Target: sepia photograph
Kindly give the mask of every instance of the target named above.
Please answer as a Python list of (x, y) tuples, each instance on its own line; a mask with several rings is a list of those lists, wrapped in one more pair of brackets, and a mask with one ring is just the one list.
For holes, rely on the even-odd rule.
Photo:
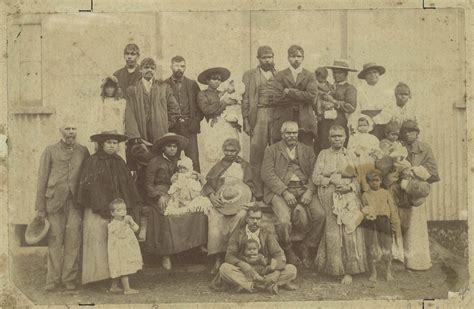
[(294, 306), (296, 302), (324, 307), (335, 301), (350, 301), (362, 307), (375, 306), (371, 301), (383, 301), (402, 308), (421, 308), (439, 300), (461, 300), (469, 293), (468, 162), (468, 108), (471, 92), (470, 10), (463, 7), (392, 7), (331, 7), (309, 8), (299, 5), (249, 5), (198, 3), (132, 9), (133, 2), (114, 9), (83, 1), (83, 9), (66, 10), (68, 0), (55, 7), (22, 11), (10, 3), (5, 15), (4, 104), (0, 126), (0, 196), (5, 209), (5, 246), (8, 280), (24, 300), (4, 292), (0, 305), (86, 305), (148, 304), (154, 308), (173, 304)]

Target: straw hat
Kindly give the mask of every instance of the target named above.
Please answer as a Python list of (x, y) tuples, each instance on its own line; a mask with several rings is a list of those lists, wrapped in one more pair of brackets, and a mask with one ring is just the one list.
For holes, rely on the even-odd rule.
[(34, 218), (30, 224), (29, 223), (25, 232), (25, 240), (27, 244), (32, 245), (37, 243), (41, 241), (47, 234), (50, 228), (50, 224), (48, 220), (46, 218), (42, 218), (38, 216)]
[(378, 71), (379, 73), (379, 75), (383, 75), (385, 72), (386, 71), (384, 67), (376, 64), (374, 63), (367, 63), (363, 65), (363, 70), (359, 72), (360, 73), (356, 76), (360, 79), (365, 79), (365, 77), (368, 71), (372, 69), (374, 69)]
[(357, 72), (357, 70), (349, 67), (348, 63), (346, 61), (342, 60), (335, 60), (333, 63), (333, 65), (327, 66), (326, 67), (326, 68), (331, 69), (335, 69), (344, 70), (352, 72)]
[(250, 202), (252, 197), (252, 193), (249, 187), (243, 182), (236, 178), (225, 182), (225, 183), (217, 192), (217, 196), (222, 200), (223, 207), (215, 209), (224, 215), (232, 215), (236, 214), (240, 210), (246, 208), (245, 206)]

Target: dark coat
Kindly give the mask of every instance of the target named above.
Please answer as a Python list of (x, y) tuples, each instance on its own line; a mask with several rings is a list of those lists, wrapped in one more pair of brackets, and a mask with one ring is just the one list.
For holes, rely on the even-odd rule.
[[(290, 161), (284, 140), (269, 146), (265, 150), (264, 158), (261, 172), (261, 176), (264, 183), (264, 201), (267, 203), (271, 203), (272, 197), (276, 194), (281, 196), (284, 191), (288, 189), (289, 179), (285, 179), (287, 174)], [(307, 186), (312, 192), (316, 192), (315, 184), (311, 181), (312, 173), (316, 158), (312, 148), (302, 143), (298, 142), (296, 149), (298, 156), (298, 161), (302, 171), (308, 180)]]
[(166, 159), (161, 153), (150, 160), (146, 169), (145, 180), (147, 199), (153, 207), (158, 207), (157, 203), (160, 196), (167, 194), (169, 189), (171, 185), (171, 178), (173, 174), (177, 172), (177, 158)]
[[(248, 118), (249, 122), (251, 128), (254, 129), (256, 123), (257, 115), (257, 106), (259, 103), (259, 90), (261, 78), (265, 80), (265, 77), (261, 76), (262, 74), (259, 67), (249, 70), (245, 72), (242, 78), (242, 82), (244, 83), (245, 89), (242, 100), (242, 114), (243, 118)], [(273, 73), (275, 76), (275, 72), (273, 69)], [(268, 99), (271, 100), (271, 98)]]
[[(200, 89), (196, 81), (193, 80), (186, 77), (183, 77), (182, 87), (185, 87), (187, 93), (189, 106), (190, 110), (190, 120), (188, 126), (189, 133), (194, 133), (192, 134), (200, 133), (200, 123), (204, 116), (198, 105), (197, 101), (197, 97)], [(164, 81), (169, 85), (168, 89), (171, 93), (171, 97), (174, 99), (168, 101), (168, 104), (178, 104), (178, 98), (175, 97), (175, 85), (171, 77)], [(173, 127), (175, 123), (171, 121), (169, 123), (169, 128)], [(170, 96), (167, 96), (169, 100), (170, 98)]]
[[(317, 119), (314, 113), (313, 107), (313, 103), (318, 92), (316, 80), (313, 73), (305, 69), (299, 74), (296, 83), (293, 79), (291, 70), (288, 68), (277, 73), (272, 84), (273, 94), (273, 102), (276, 106), (273, 113), (273, 129), (272, 134), (278, 141), (280, 138), (280, 130), (282, 123), (289, 120), (293, 120), (293, 106), (299, 106), (299, 119), (297, 119), (300, 128), (308, 132), (312, 132), (316, 137), (317, 133)], [(286, 96), (283, 91), (285, 88), (292, 89)]]
[(41, 157), (38, 175), (36, 205), (36, 210), (44, 210), (49, 213), (54, 213), (63, 207), (70, 193), (75, 196), (78, 188), (80, 173), (84, 160), (89, 157), (89, 152), (87, 148), (77, 143), (71, 148), (61, 141), (53, 145), (48, 146), (44, 151)]
[(109, 203), (116, 198), (120, 198), (124, 200), (130, 214), (136, 213), (141, 201), (130, 171), (125, 162), (118, 154), (108, 155), (103, 150), (99, 150), (85, 161), (81, 175), (77, 199), (77, 206), (81, 208), (91, 208), (93, 212), (98, 213), (105, 218), (111, 218), (109, 207)]
[(143, 98), (145, 90), (143, 83), (139, 80), (135, 85), (131, 86), (127, 89), (125, 116), (125, 134), (130, 139), (140, 138), (150, 143), (154, 143), (158, 139), (168, 132), (168, 126), (167, 105), (171, 92), (167, 90), (168, 84), (155, 80), (151, 88), (151, 112), (152, 132), (153, 136), (147, 136), (145, 107), (143, 105)]

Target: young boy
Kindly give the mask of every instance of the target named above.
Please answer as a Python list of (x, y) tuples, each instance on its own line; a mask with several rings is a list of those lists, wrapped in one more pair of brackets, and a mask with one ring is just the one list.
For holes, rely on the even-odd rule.
[(382, 180), (381, 172), (375, 169), (366, 173), (366, 178), (370, 189), (362, 194), (362, 202), (363, 206), (362, 211), (365, 215), (365, 219), (363, 223), (365, 227), (365, 238), (368, 251), (370, 266), (370, 275), (369, 280), (373, 282), (377, 282), (377, 277), (376, 262), (383, 259), (385, 268), (385, 278), (387, 282), (393, 279), (391, 272), (392, 248), (392, 232), (397, 238), (401, 237), (401, 233), (400, 220), (397, 208), (390, 192), (380, 187)]

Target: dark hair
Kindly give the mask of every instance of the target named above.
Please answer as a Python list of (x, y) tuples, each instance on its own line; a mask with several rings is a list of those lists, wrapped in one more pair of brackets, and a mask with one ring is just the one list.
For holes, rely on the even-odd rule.
[(367, 123), (368, 126), (369, 124), (369, 123), (368, 119), (364, 117), (360, 117), (359, 119), (358, 117), (358, 122), (359, 122), (363, 121)]
[(222, 81), (222, 75), (218, 73), (213, 73), (215, 74), (209, 74), (207, 77), (207, 81), (209, 81), (213, 79), (220, 79), (218, 80)]
[(400, 82), (399, 82), (395, 88), (394, 93), (396, 94), (402, 89), (406, 89), (408, 91), (410, 99), (411, 97), (411, 92), (410, 88), (406, 83)]
[(125, 201), (123, 199), (119, 198), (116, 198), (110, 202), (109, 205), (109, 210), (112, 211), (115, 209), (115, 205), (120, 204), (125, 204)]
[(260, 46), (257, 51), (257, 58), (259, 58), (266, 54), (270, 54), (274, 55), (273, 51), (272, 51), (271, 47), (264, 45), (266, 46)]
[(152, 65), (156, 67), (156, 62), (151, 58), (146, 58), (142, 60), (140, 64), (140, 68), (144, 68), (143, 67), (148, 65), (148, 66)]
[(253, 205), (253, 206), (248, 207), (247, 211), (247, 215), (249, 215), (250, 212), (258, 212), (262, 213), (263, 211), (261, 207), (257, 205)]
[(401, 127), (399, 123), (395, 121), (390, 121), (390, 122), (386, 124), (384, 128), (384, 132), (386, 136), (390, 133), (395, 132), (399, 133)]
[(315, 71), (315, 76), (324, 76), (326, 78), (328, 75), (328, 70), (324, 67), (318, 67)]
[(231, 146), (235, 147), (238, 151), (239, 153), (241, 150), (241, 146), (239, 140), (235, 138), (228, 138), (223, 142), (222, 149), (224, 150), (227, 146)]
[(368, 171), (366, 175), (366, 180), (369, 181), (373, 180), (376, 176), (377, 177), (381, 179), (382, 179), (382, 175), (381, 171), (377, 169), (373, 169), (373, 170)]
[(252, 244), (253, 243), (257, 245), (257, 247), (260, 247), (260, 245), (257, 240), (256, 240), (252, 238), (248, 239), (247, 239), (244, 244), (244, 249), (248, 247), (248, 245)]
[(288, 52), (288, 56), (291, 56), (297, 53), (297, 52), (301, 52), (301, 53), (304, 58), (304, 51), (302, 47), (298, 45), (293, 45), (289, 47)]
[(185, 60), (182, 56), (178, 55), (174, 56), (171, 60), (171, 63), (177, 63), (185, 61)]
[(106, 89), (108, 85), (113, 85), (115, 88), (114, 95), (114, 99), (117, 100), (121, 99), (123, 97), (123, 93), (121, 89), (118, 84), (109, 77), (107, 77), (103, 83), (101, 85), (101, 91), (100, 95), (102, 98), (102, 100), (104, 100), (106, 96), (106, 92), (105, 89)]
[(340, 125), (335, 124), (337, 125), (332, 125), (329, 130), (329, 135), (331, 132), (332, 131), (343, 131), (346, 136), (346, 132), (344, 128)]
[(128, 51), (133, 51), (137, 53), (139, 56), (140, 54), (140, 50), (138, 46), (134, 43), (129, 43), (131, 44), (127, 44), (124, 49), (124, 54)]

